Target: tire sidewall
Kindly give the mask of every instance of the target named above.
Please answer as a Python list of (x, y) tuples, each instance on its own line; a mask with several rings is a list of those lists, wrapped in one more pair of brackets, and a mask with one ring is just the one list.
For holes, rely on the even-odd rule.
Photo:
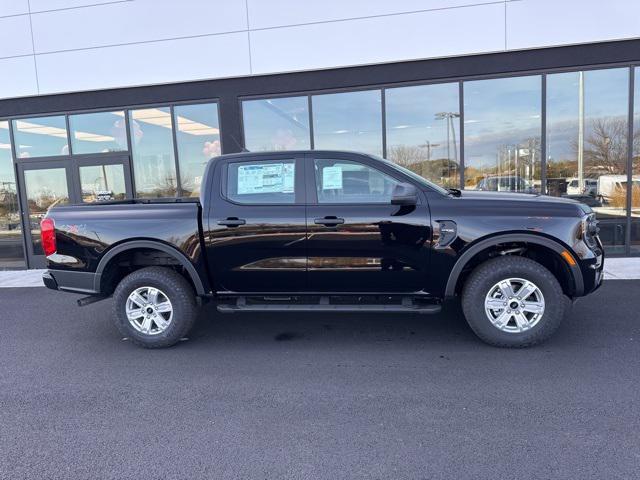
[[(488, 261), (472, 273), (463, 291), (463, 311), (470, 326), (481, 339), (493, 345), (521, 347), (532, 345), (547, 339), (558, 327), (564, 315), (566, 301), (560, 285), (554, 275), (543, 266), (532, 260), (521, 257), (505, 257)], [(542, 293), (545, 303), (545, 310), (542, 317), (535, 326), (524, 332), (506, 332), (495, 327), (487, 317), (484, 304), (486, 296), (494, 285), (508, 278), (519, 278), (530, 281), (536, 285)]]

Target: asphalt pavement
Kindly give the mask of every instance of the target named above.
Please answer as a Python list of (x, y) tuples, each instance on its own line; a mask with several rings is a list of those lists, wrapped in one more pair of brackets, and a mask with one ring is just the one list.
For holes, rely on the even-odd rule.
[(120, 337), (110, 321), (111, 300), (80, 308), (74, 306), (77, 296), (36, 288), (0, 289), (0, 479), (224, 479), (358, 479), (628, 479), (640, 477), (640, 281), (608, 281), (599, 292), (578, 302), (553, 339), (541, 346), (524, 350), (494, 349), (476, 340), (454, 303), (438, 316), (398, 315), (243, 314), (221, 315), (206, 307), (192, 336), (172, 349), (150, 351), (141, 349)]

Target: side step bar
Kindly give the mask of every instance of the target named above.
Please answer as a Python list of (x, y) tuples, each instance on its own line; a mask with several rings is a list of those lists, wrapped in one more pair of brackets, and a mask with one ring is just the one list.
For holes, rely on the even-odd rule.
[(247, 303), (245, 297), (238, 297), (236, 302), (232, 304), (221, 304), (217, 305), (217, 310), (222, 313), (251, 312), (370, 312), (393, 313), (409, 313), (432, 314), (441, 312), (441, 305), (437, 304), (417, 304), (410, 299), (403, 298), (402, 303), (394, 304), (331, 304), (327, 297), (322, 297), (318, 303), (270, 303), (266, 302), (262, 303)]

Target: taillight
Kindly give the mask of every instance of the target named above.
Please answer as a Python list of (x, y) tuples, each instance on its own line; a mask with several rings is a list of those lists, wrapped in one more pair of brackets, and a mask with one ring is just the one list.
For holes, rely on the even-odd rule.
[(57, 248), (56, 244), (55, 229), (55, 224), (53, 219), (49, 218), (44, 218), (41, 222), (40, 226), (41, 234), (41, 239), (42, 247), (46, 256), (56, 253)]

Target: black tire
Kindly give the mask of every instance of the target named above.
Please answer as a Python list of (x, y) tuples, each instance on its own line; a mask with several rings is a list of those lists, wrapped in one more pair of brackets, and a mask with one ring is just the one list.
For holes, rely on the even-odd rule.
[[(172, 346), (187, 334), (191, 329), (197, 316), (197, 309), (194, 290), (185, 278), (170, 268), (162, 267), (147, 267), (133, 272), (121, 280), (114, 293), (114, 323), (122, 335), (129, 338), (133, 343), (145, 348), (160, 348)], [(126, 306), (129, 295), (137, 289), (144, 287), (152, 287), (161, 291), (170, 302), (173, 311), (169, 324), (164, 331), (153, 335), (140, 332), (133, 327), (126, 314)]]
[[(564, 317), (569, 302), (556, 278), (550, 271), (540, 264), (528, 258), (513, 256), (505, 256), (486, 261), (475, 268), (469, 276), (463, 287), (462, 294), (462, 306), (464, 314), (469, 325), (479, 338), (488, 344), (499, 347), (521, 348), (535, 345), (548, 339), (556, 331)], [(487, 295), (497, 283), (509, 278), (518, 278), (532, 282), (539, 288), (544, 298), (544, 312), (538, 322), (529, 329), (524, 331), (503, 331), (491, 322), (485, 310), (485, 299)], [(515, 322), (514, 318), (509, 322)]]

